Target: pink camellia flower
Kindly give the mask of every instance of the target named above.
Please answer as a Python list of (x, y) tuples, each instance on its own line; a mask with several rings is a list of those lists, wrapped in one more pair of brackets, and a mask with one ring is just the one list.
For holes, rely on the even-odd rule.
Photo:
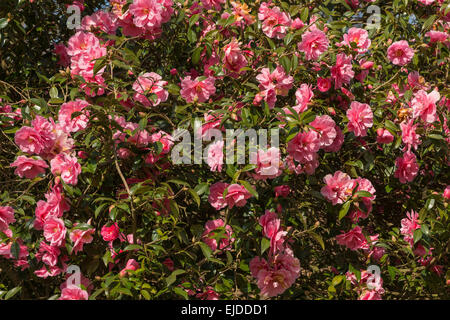
[(73, 285), (70, 285), (63, 289), (62, 289), (60, 298), (57, 299), (60, 300), (88, 300), (89, 295), (88, 294), (86, 290), (84, 290), (77, 286)]
[(435, 31), (433, 30), (428, 32), (424, 35), (427, 37), (430, 37), (430, 43), (440, 42), (444, 42), (447, 40), (448, 36), (449, 35), (445, 32), (439, 31)]
[(356, 51), (360, 54), (367, 52), (371, 44), (371, 41), (368, 34), (368, 31), (364, 29), (352, 27), (348, 30), (347, 34), (343, 35), (344, 41), (340, 44), (346, 45), (351, 48), (352, 48), (352, 43), (353, 43), (357, 46), (353, 49)]
[(366, 290), (359, 296), (358, 300), (382, 300), (380, 293), (376, 290)]
[(325, 78), (319, 77), (317, 80), (317, 87), (320, 92), (326, 92), (331, 88), (331, 84), (332, 82), (330, 78)]
[(38, 230), (42, 230), (43, 226), (48, 218), (53, 216), (58, 218), (62, 216), (64, 212), (70, 210), (70, 206), (65, 199), (62, 190), (62, 185), (58, 184), (53, 187), (50, 192), (45, 195), (47, 201), (38, 200), (35, 212), (36, 218), (34, 222), (34, 228)]
[(397, 157), (395, 164), (397, 169), (394, 174), (394, 177), (398, 178), (401, 183), (405, 183), (413, 181), (415, 177), (418, 174), (419, 166), (416, 160), (416, 156), (411, 152), (409, 151), (404, 153), (403, 157)]
[(412, 59), (414, 55), (414, 52), (412, 48), (411, 48), (406, 40), (400, 40), (402, 41), (397, 41), (395, 42), (388, 48), (387, 53), (388, 59), (395, 65), (403, 66), (409, 63)]
[(145, 73), (136, 80), (133, 85), (133, 89), (137, 92), (134, 96), (135, 100), (140, 102), (146, 107), (159, 105), (161, 102), (165, 102), (168, 98), (168, 91), (163, 88), (169, 83), (167, 81), (163, 81), (162, 78), (159, 74), (152, 72), (149, 73)]
[(59, 59), (58, 64), (64, 67), (66, 67), (70, 65), (70, 58), (68, 54), (67, 53), (67, 47), (65, 47), (65, 45), (61, 43), (54, 45), (54, 53), (59, 56)]
[(444, 191), (443, 194), (444, 199), (448, 200), (446, 201), (450, 200), (450, 185), (448, 185)]
[(67, 53), (71, 56), (76, 56), (82, 54), (86, 52), (91, 48), (95, 48), (100, 46), (99, 39), (93, 34), (89, 32), (78, 31), (76, 34), (69, 39), (68, 44)]
[(326, 147), (331, 145), (335, 139), (337, 135), (336, 129), (336, 125), (334, 121), (331, 117), (327, 115), (322, 115), (324, 116), (319, 116), (315, 118), (316, 119), (309, 124), (318, 132), (320, 145), (322, 147)]
[(339, 126), (336, 125), (335, 127), (336, 133), (336, 137), (331, 145), (323, 148), (324, 151), (327, 152), (338, 152), (340, 149), (344, 141), (344, 135), (342, 131)]
[[(0, 256), (2, 256), (7, 259), (16, 259), (16, 258), (11, 252), (11, 247), (13, 243), (13, 241), (8, 241), (7, 243), (5, 242), (0, 242)], [(15, 241), (18, 243), (19, 247), (19, 253), (17, 262), (20, 260), (24, 260), (25, 258), (29, 256), (29, 254), (27, 246), (23, 244), (23, 240), (19, 238)]]
[(78, 162), (77, 158), (66, 154), (59, 154), (50, 161), (51, 168), (51, 172), (55, 175), (60, 175), (62, 180), (66, 183), (72, 185), (76, 185), (78, 182), (78, 176), (81, 172), (81, 166)]
[(423, 4), (428, 6), (429, 5), (433, 4), (435, 1), (436, 0), (418, 0), (419, 2)]
[(412, 247), (414, 244), (414, 238), (413, 240), (414, 231), (421, 228), (421, 226), (418, 222), (419, 216), (419, 214), (413, 210), (410, 210), (412, 211), (405, 213), (407, 217), (401, 220), (401, 226), (400, 233), (404, 236), (404, 240), (410, 244)]
[(435, 122), (438, 118), (436, 112), (436, 103), (440, 100), (440, 95), (438, 91), (434, 90), (427, 94), (425, 90), (420, 90), (415, 93), (414, 97), (411, 102), (411, 106), (413, 111), (413, 118), (417, 118), (419, 117), (424, 121), (430, 123)]
[(218, 141), (211, 144), (210, 145), (208, 149), (208, 154), (207, 163), (209, 166), (211, 171), (216, 171), (220, 172), (222, 171), (223, 159), (223, 151), (224, 143), (223, 139)]
[(300, 28), (304, 27), (304, 22), (298, 17), (293, 20), (292, 21), (291, 28), (295, 30), (302, 29)]
[(278, 65), (271, 73), (269, 68), (263, 68), (260, 73), (256, 77), (260, 84), (259, 87), (261, 91), (272, 88), (275, 90), (275, 94), (285, 96), (289, 93), (288, 92), (292, 87), (294, 80), (292, 76), (286, 74), (285, 70), (282, 66)]
[(352, 193), (354, 186), (354, 181), (347, 174), (340, 171), (336, 171), (333, 175), (329, 174), (325, 176), (323, 180), (326, 185), (321, 189), (321, 193), (327, 200), (332, 202), (333, 205), (340, 204), (344, 203)]
[(379, 128), (376, 132), (377, 132), (377, 143), (382, 144), (389, 144), (393, 142), (394, 138), (394, 137), (388, 130), (383, 128)]
[(180, 93), (183, 98), (189, 103), (194, 102), (198, 102), (202, 103), (208, 100), (210, 96), (214, 94), (216, 91), (214, 84), (215, 80), (214, 77), (207, 77), (206, 79), (202, 79), (205, 77), (198, 77), (191, 81), (191, 76), (186, 76), (188, 77), (183, 78), (181, 82), (181, 88)]
[(259, 149), (257, 153), (257, 168), (255, 168), (255, 173), (251, 175), (258, 180), (273, 179), (279, 176), (282, 172), (281, 168), (282, 164), (280, 160), (280, 149), (272, 147), (266, 151)]
[(21, 151), (30, 154), (39, 154), (44, 148), (44, 142), (41, 136), (36, 129), (31, 127), (25, 126), (18, 130), (15, 134), (15, 142), (19, 147)]
[(75, 132), (82, 130), (86, 128), (89, 121), (89, 112), (82, 112), (84, 113), (73, 118), (72, 117), (73, 112), (80, 112), (90, 104), (83, 100), (77, 99), (77, 100), (62, 104), (60, 109), (58, 113), (58, 120), (60, 124), (68, 133)]
[(261, 295), (264, 297), (273, 297), (282, 293), (294, 284), (300, 273), (300, 264), (298, 259), (287, 253), (283, 253), (277, 255), (274, 259), (273, 263), (269, 264), (266, 260), (259, 257), (253, 258), (250, 262), (250, 269), (252, 274), (257, 280), (258, 287), (261, 291)]
[(203, 8), (207, 10), (211, 10), (215, 9), (216, 11), (220, 11), (221, 9), (221, 4), (225, 4), (225, 0), (201, 0), (203, 7)]
[(108, 34), (115, 34), (116, 30), (118, 26), (116, 17), (111, 12), (107, 12), (102, 10), (98, 10), (98, 11), (88, 16), (83, 17), (81, 24), (81, 29), (88, 32), (97, 32), (101, 31)]
[(60, 250), (59, 248), (55, 246), (51, 246), (42, 241), (39, 247), (39, 251), (36, 255), (36, 260), (41, 261), (45, 264), (52, 267), (57, 265), (58, 261), (58, 258), (60, 254)]
[(139, 263), (135, 260), (133, 259), (129, 259), (126, 264), (125, 268), (120, 271), (119, 276), (122, 277), (127, 276), (125, 275), (129, 274), (129, 271), (135, 271), (140, 268), (140, 267)]
[(301, 163), (307, 163), (313, 161), (316, 153), (320, 148), (320, 141), (318, 132), (311, 130), (307, 132), (301, 132), (298, 134), (291, 140), (288, 143), (287, 151), (293, 158), (295, 160)]
[(103, 238), (104, 241), (113, 241), (119, 237), (119, 227), (116, 221), (115, 223), (108, 227), (105, 225), (103, 226), (101, 230), (101, 234)]
[[(208, 221), (205, 225), (205, 229), (202, 235), (202, 241), (210, 247), (213, 252), (218, 249), (223, 250), (223, 249), (227, 250), (231, 250), (231, 243), (233, 243), (235, 239), (231, 237), (233, 232), (231, 226), (225, 224), (222, 219), (212, 220)], [(213, 231), (220, 227), (225, 227), (225, 237), (220, 240), (219, 245), (216, 240), (217, 239), (212, 238), (215, 234)]]
[(153, 143), (160, 142), (162, 145), (162, 149), (161, 154), (165, 154), (169, 153), (174, 143), (173, 141), (173, 137), (169, 134), (164, 131), (161, 130), (151, 135), (148, 142)]
[(8, 206), (0, 206), (0, 231), (4, 232), (9, 229), (9, 224), (13, 223), (16, 221), (14, 217), (14, 210), (12, 207)]
[(223, 114), (217, 114), (217, 115), (210, 112), (209, 113), (205, 113), (204, 116), (205, 123), (198, 129), (197, 133), (200, 135), (206, 140), (210, 141), (213, 136), (213, 133), (216, 131), (212, 129), (223, 130), (224, 130), (224, 128), (219, 126), (223, 117)]
[(211, 185), (210, 189), (210, 193), (208, 198), (208, 202), (212, 205), (211, 206), (218, 210), (222, 209), (227, 206), (227, 203), (223, 197), (224, 190), (228, 188), (229, 184), (221, 182), (218, 182)]
[(291, 190), (291, 188), (287, 185), (282, 185), (274, 188), (275, 193), (275, 197), (286, 197), (290, 194)]
[(298, 45), (298, 50), (304, 53), (306, 60), (317, 60), (321, 54), (323, 54), (327, 49), (329, 45), (328, 39), (325, 33), (321, 30), (315, 29), (307, 32), (302, 35), (302, 41)]
[(64, 224), (64, 221), (58, 218), (52, 216), (47, 219), (46, 220), (44, 226), (44, 236), (46, 240), (46, 241), (50, 242), (50, 245), (53, 246), (61, 247), (64, 243), (66, 234), (66, 228)]
[(311, 85), (303, 84), (302, 83), (298, 89), (297, 89), (295, 94), (296, 98), (296, 105), (292, 108), (295, 110), (299, 113), (306, 111), (308, 107), (308, 105), (312, 99), (314, 95), (314, 94), (311, 88)]
[(161, 26), (161, 24), (166, 22), (169, 20), (173, 10), (171, 7), (173, 3), (172, 0), (134, 0), (130, 6), (129, 11), (133, 16), (133, 22), (135, 26), (139, 28), (143, 28), (149, 31), (153, 31), (158, 30)]
[(33, 128), (35, 129), (40, 136), (40, 138), (42, 145), (42, 149), (40, 153), (39, 153), (42, 157), (46, 157), (60, 147), (60, 143), (59, 132), (60, 124), (55, 124), (52, 118), (47, 119), (43, 117), (38, 115), (31, 123)]
[(421, 143), (420, 138), (420, 134), (419, 136), (416, 132), (417, 124), (415, 125), (413, 124), (415, 120), (411, 119), (408, 121), (403, 121), (400, 125), (400, 127), (402, 131), (402, 140), (403, 142), (406, 146), (409, 151), (411, 147), (412, 147), (417, 150), (418, 145)]
[(287, 33), (288, 29), (291, 25), (292, 21), (289, 15), (281, 11), (279, 7), (273, 6), (275, 7), (270, 8), (268, 3), (263, 2), (260, 7), (258, 13), (258, 19), (262, 21), (262, 29), (265, 35), (271, 38), (283, 39)]
[(263, 235), (270, 239), (270, 245), (271, 251), (270, 249), (271, 254), (275, 254), (275, 252), (279, 251), (283, 251), (284, 247), (283, 246), (287, 232), (282, 229), (281, 225), (281, 221), (278, 217), (276, 213), (266, 210), (264, 215), (259, 218), (259, 223), (263, 228)]
[(367, 218), (368, 214), (372, 211), (372, 203), (375, 199), (376, 197), (375, 192), (376, 194), (376, 189), (375, 189), (370, 181), (370, 180), (359, 177), (353, 180), (354, 184), (354, 185), (358, 185), (356, 191), (365, 191), (369, 192), (373, 196), (367, 197), (359, 197), (362, 201), (365, 207), (365, 212), (358, 210), (358, 216), (363, 218)]
[(337, 239), (338, 244), (343, 245), (347, 247), (351, 250), (356, 250), (364, 248), (367, 243), (367, 241), (365, 237), (362, 232), (361, 228), (358, 225), (347, 233), (343, 233), (340, 235), (336, 236), (336, 241)]
[(230, 184), (232, 185), (228, 186), (227, 191), (225, 198), (225, 201), (231, 210), (231, 208), (235, 207), (233, 206), (242, 207), (247, 203), (247, 199), (251, 198), (252, 194), (243, 186), (238, 184)]
[(363, 137), (367, 135), (367, 130), (373, 126), (373, 114), (371, 109), (369, 105), (357, 102), (358, 101), (353, 101), (350, 106), (350, 107), (347, 111), (347, 116), (349, 120), (348, 125), (349, 132), (353, 132), (357, 136), (361, 136)]
[[(93, 235), (95, 231), (95, 228), (90, 228), (86, 230), (76, 229), (74, 229), (70, 234), (70, 239), (73, 243), (73, 251), (75, 254), (78, 252), (83, 250), (83, 245), (91, 243), (93, 240)], [(74, 224), (75, 228), (77, 224)]]
[(335, 82), (335, 88), (340, 89), (343, 84), (348, 84), (353, 78), (355, 73), (352, 69), (352, 55), (348, 56), (342, 53), (336, 55), (336, 63), (331, 69), (331, 75)]
[(45, 169), (49, 167), (46, 162), (42, 160), (30, 158), (24, 156), (20, 156), (9, 166), (16, 167), (14, 173), (17, 174), (20, 178), (26, 177), (24, 178), (32, 179), (41, 174), (45, 174)]
[(224, 53), (223, 64), (224, 62), (224, 67), (226, 71), (231, 77), (236, 78), (242, 73), (241, 69), (247, 66), (248, 62), (246, 58), (243, 54), (240, 48), (240, 43), (233, 37), (232, 41), (223, 48)]

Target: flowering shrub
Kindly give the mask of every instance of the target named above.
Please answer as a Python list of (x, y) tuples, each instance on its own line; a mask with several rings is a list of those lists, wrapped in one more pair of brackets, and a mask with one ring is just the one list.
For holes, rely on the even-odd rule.
[[(449, 298), (450, 185), (449, 123), (450, 4), (446, 1), (397, 0), (393, 1), (299, 1), (157, 0), (65, 1), (62, 7), (31, 1), (7, 1), (7, 9), (0, 6), (1, 72), (0, 88), (1, 172), (0, 212), (1, 298), (62, 299), (387, 299)], [(56, 12), (63, 19), (70, 19), (64, 5), (76, 6), (83, 16), (75, 31), (53, 25), (42, 54), (37, 56), (36, 64), (14, 55), (17, 32), (39, 32), (49, 22), (35, 20), (34, 13)], [(255, 148), (243, 133), (270, 130), (270, 145)], [(190, 136), (180, 162), (180, 131)], [(372, 24), (370, 5), (380, 9), (379, 25)], [(21, 43), (33, 51), (34, 37)], [(237, 134), (227, 135), (232, 128)]]

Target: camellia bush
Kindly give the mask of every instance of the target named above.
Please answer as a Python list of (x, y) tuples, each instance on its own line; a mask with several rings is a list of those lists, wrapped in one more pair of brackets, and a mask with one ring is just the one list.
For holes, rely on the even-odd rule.
[(450, 299), (450, 224), (448, 208), (450, 200), (449, 116), (450, 112), (450, 2), (442, 0), (327, 0), (323, 1), (133, 0), (85, 1), (4, 0), (0, 6), (0, 298), (5, 299)]

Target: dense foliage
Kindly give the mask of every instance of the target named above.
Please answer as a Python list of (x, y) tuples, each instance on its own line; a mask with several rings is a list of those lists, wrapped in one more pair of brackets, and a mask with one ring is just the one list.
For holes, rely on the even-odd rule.
[[(0, 3), (0, 298), (9, 299), (397, 299), (450, 298), (450, 222), (447, 208), (450, 201), (449, 59), (450, 2), (441, 0), (348, 1), (342, 0), (310, 1), (144, 0), (81, 1), (7, 0)], [(229, 161), (228, 152), (242, 147), (242, 136), (225, 136), (229, 129), (255, 130), (272, 129), (268, 148), (260, 147), (255, 154), (256, 163), (250, 163), (252, 148), (249, 139), (245, 139), (246, 162)], [(176, 130), (192, 137), (193, 150), (183, 149), (183, 164), (173, 158), (181, 145)], [(76, 30), (68, 28), (69, 4), (79, 8), (83, 18)], [(82, 282), (77, 284), (70, 272), (79, 268)], [(223, 131), (224, 140), (210, 138)], [(279, 145), (272, 138), (279, 129)]]

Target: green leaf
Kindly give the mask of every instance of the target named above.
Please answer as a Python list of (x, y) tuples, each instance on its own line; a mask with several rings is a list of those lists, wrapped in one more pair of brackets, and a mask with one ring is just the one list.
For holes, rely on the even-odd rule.
[(151, 298), (149, 292), (145, 290), (141, 290), (141, 294), (146, 300), (150, 300)]
[(357, 191), (355, 194), (356, 196), (361, 197), (367, 197), (369, 198), (373, 196), (370, 192), (363, 190), (359, 190), (361, 191)]
[(309, 232), (309, 233), (321, 246), (324, 251), (325, 247), (323, 239), (321, 236), (313, 232)]
[(1, 29), (5, 28), (8, 24), (9, 22), (7, 18), (1, 18), (0, 21), (0, 29)]
[(173, 292), (182, 297), (186, 300), (188, 300), (188, 295), (186, 291), (182, 288), (178, 287), (174, 287), (176, 288), (173, 288)]
[(266, 250), (270, 247), (270, 240), (264, 237), (261, 240), (261, 255), (263, 255)]
[(418, 230), (415, 230), (413, 234), (414, 244), (415, 244), (420, 241), (422, 237), (422, 233), (421, 229), (416, 229)]
[(21, 289), (21, 287), (16, 287), (8, 291), (6, 295), (5, 296), (5, 300), (8, 300), (17, 294)]
[(124, 251), (130, 251), (142, 249), (142, 246), (137, 244), (131, 244), (127, 246), (124, 249)]
[(339, 220), (340, 220), (346, 216), (350, 208), (352, 202), (350, 201), (345, 202), (342, 206), (342, 207), (339, 212)]
[(56, 99), (58, 98), (58, 89), (56, 87), (52, 87), (49, 92), (51, 98)]
[(344, 276), (342, 275), (339, 275), (335, 276), (332, 280), (332, 286), (334, 287), (341, 283), (344, 279)]
[(166, 279), (167, 286), (169, 286), (175, 282), (176, 280), (177, 275), (179, 275), (184, 273), (187, 271), (180, 269), (176, 269), (178, 270), (173, 271)]
[(199, 196), (196, 191), (192, 189), (188, 189), (188, 191), (192, 196), (197, 205), (197, 207), (201, 207), (200, 206), (201, 201)]
[(197, 36), (195, 32), (195, 31), (190, 28), (189, 28), (187, 33), (187, 37), (189, 41), (189, 42), (193, 43), (197, 41)]
[(199, 63), (200, 59), (201, 51), (202, 53), (203, 49), (202, 47), (197, 47), (194, 51), (192, 55), (192, 63), (196, 65), (197, 64)]
[(309, 9), (310, 8), (306, 7), (302, 9), (300, 14), (300, 18), (305, 24), (309, 16)]
[(200, 16), (200, 14), (194, 14), (196, 15), (192, 15), (189, 20), (189, 27), (191, 27), (199, 20)]
[(206, 244), (203, 242), (199, 242), (199, 245), (202, 251), (204, 256), (206, 257), (204, 258), (210, 259), (212, 255), (212, 251), (210, 247)]

